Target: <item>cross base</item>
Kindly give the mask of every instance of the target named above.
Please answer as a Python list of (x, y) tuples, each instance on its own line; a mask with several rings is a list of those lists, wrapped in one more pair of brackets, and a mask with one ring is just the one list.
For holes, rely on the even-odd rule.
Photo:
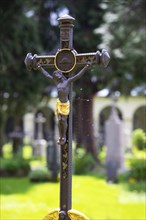
[(68, 209), (67, 215), (62, 211), (59, 210), (59, 209), (55, 209), (51, 211), (41, 220), (64, 220), (68, 219), (73, 220), (89, 220), (89, 218), (87, 217), (82, 213), (78, 211), (73, 209), (69, 210)]

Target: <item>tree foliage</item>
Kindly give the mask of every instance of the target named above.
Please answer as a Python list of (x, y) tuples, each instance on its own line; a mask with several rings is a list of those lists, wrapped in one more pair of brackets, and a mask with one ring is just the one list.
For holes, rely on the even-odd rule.
[(144, 81), (146, 74), (146, 68), (145, 70), (146, 62), (146, 37), (145, 39), (146, 31), (146, 9), (145, 7), (146, 5), (144, 0), (136, 0), (132, 1), (120, 1), (112, 2), (108, 5), (110, 14), (110, 16), (115, 18), (111, 23), (107, 15), (108, 30), (111, 36), (111, 39), (109, 43), (111, 57), (112, 57), (111, 61), (111, 65), (113, 74), (113, 79), (110, 87), (111, 89), (121, 91), (122, 94), (130, 94), (132, 90), (139, 86), (139, 87), (144, 88)]
[(0, 49), (1, 47), (0, 56), (0, 148), (4, 141), (4, 126), (8, 117), (12, 116), (14, 119), (14, 127), (19, 124), (20, 126), (20, 120), (24, 113), (32, 107), (38, 103), (42, 89), (42, 77), (34, 72), (31, 73), (26, 70), (24, 63), (24, 59), (28, 51), (35, 53), (41, 49), (41, 45), (39, 39), (38, 31), (37, 22), (35, 17), (29, 15), (36, 9), (31, 7), (33, 6), (27, 0), (25, 5), (23, 1), (15, 0), (12, 2), (8, 0), (5, 1), (1, 1), (0, 13), (1, 17), (1, 32)]
[[(74, 47), (78, 53), (89, 52), (94, 52), (99, 49), (102, 42), (102, 37), (108, 41), (108, 45), (111, 58), (109, 68), (105, 70), (99, 67), (95, 67), (89, 70), (80, 80), (75, 83), (74, 91), (76, 91), (77, 109), (82, 109), (81, 115), (84, 122), (82, 129), (84, 138), (87, 146), (92, 145), (93, 135), (89, 141), (89, 132), (93, 134), (92, 100), (97, 91), (107, 87), (111, 90), (117, 90), (129, 94), (131, 90), (137, 86), (141, 86), (144, 84), (146, 60), (145, 53), (145, 0), (120, 0), (114, 1), (90, 0), (60, 0), (24, 1), (14, 0), (13, 3), (7, 0), (1, 2), (0, 15), (1, 15), (0, 68), (0, 121), (4, 120), (4, 115), (10, 115), (21, 116), (32, 107), (34, 107), (42, 98), (42, 93), (47, 85), (51, 86), (42, 75), (35, 71), (28, 72), (24, 65), (24, 59), (27, 53), (55, 54), (59, 46), (59, 31), (57, 18), (64, 13), (68, 13), (75, 18), (74, 37)], [(108, 27), (108, 32), (104, 32), (103, 36), (97, 31), (105, 22)], [(86, 100), (90, 100), (90, 110), (85, 111), (89, 106)], [(111, 14), (115, 16), (115, 20), (111, 20)], [(108, 40), (108, 34), (110, 34), (110, 40)], [(85, 132), (85, 127), (89, 128)], [(90, 121), (89, 125), (87, 121)]]
[[(40, 76), (34, 73), (30, 74), (26, 69), (24, 65), (24, 59), (27, 52), (30, 51), (35, 52), (40, 49), (40, 44), (38, 36), (38, 31), (37, 24), (34, 19), (27, 17), (27, 14), (25, 12), (26, 9), (21, 1), (15, 0), (12, 5), (9, 1), (5, 1), (5, 3), (1, 8), (1, 18), (2, 16), (1, 25), (2, 34), (1, 37), (2, 39), (0, 43), (1, 45), (1, 52), (0, 57), (1, 57), (0, 86), (0, 90), (1, 102), (0, 100), (1, 108), (4, 104), (7, 105), (5, 109), (10, 114), (21, 115), (28, 109), (29, 103), (35, 104), (36, 96), (36, 91), (39, 91), (40, 86)], [(35, 99), (33, 98), (35, 94)]]

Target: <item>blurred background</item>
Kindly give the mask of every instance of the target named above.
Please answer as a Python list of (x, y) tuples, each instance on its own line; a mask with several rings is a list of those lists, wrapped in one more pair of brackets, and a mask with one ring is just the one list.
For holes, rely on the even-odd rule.
[[(134, 219), (138, 220), (145, 219), (145, 195), (146, 165), (145, 161), (146, 137), (146, 17), (146, 4), (144, 0), (119, 0), (115, 1), (101, 0), (69, 0), (45, 0), (39, 1), (35, 0), (29, 1), (13, 0), (1, 1), (0, 13), (1, 17), (0, 56), (0, 153), (1, 161), (0, 165), (1, 181), (1, 207), (2, 219), (39, 219), (47, 214), (47, 210), (59, 206), (59, 196), (55, 192), (59, 193), (59, 176), (60, 150), (56, 143), (58, 136), (58, 130), (55, 115), (57, 92), (54, 84), (43, 76), (38, 70), (27, 71), (24, 60), (27, 53), (43, 55), (55, 55), (59, 47), (59, 28), (57, 19), (63, 15), (68, 14), (75, 18), (73, 44), (75, 50), (79, 53), (95, 52), (106, 48), (111, 58), (108, 67), (92, 66), (82, 78), (74, 83), (73, 90), (73, 194), (73, 206), (80, 211), (94, 219)], [(23, 210), (28, 206), (30, 207), (24, 215)], [(38, 198), (32, 193), (36, 188)], [(93, 206), (92, 200), (96, 201)], [(114, 215), (116, 208), (118, 212)]]

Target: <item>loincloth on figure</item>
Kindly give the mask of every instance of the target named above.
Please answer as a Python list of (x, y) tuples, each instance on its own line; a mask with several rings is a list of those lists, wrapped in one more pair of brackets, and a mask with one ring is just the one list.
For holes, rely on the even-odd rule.
[(58, 99), (57, 98), (56, 107), (56, 115), (60, 114), (63, 115), (68, 116), (70, 111), (70, 102), (68, 101), (64, 103), (63, 103)]

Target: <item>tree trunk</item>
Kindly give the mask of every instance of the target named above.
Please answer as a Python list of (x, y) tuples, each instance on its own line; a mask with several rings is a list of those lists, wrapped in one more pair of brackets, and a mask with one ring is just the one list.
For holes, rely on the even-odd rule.
[(2, 148), (4, 143), (3, 138), (4, 133), (3, 130), (3, 126), (1, 122), (0, 123), (0, 157), (3, 157), (3, 153)]
[(19, 116), (15, 116), (14, 119), (14, 128), (12, 134), (11, 132), (12, 144), (13, 153), (14, 155), (21, 152), (22, 155), (22, 148), (21, 150), (23, 143), (23, 133), (22, 118)]
[(73, 120), (74, 126), (73, 124), (74, 130), (73, 128), (74, 136), (74, 137), (76, 141), (76, 147), (78, 148), (83, 146), (83, 139), (84, 135), (83, 130), (83, 121), (82, 106), (82, 100), (80, 99), (76, 99), (74, 102), (74, 106), (73, 110), (74, 108)]
[(4, 115), (2, 115), (1, 111), (0, 113), (0, 157), (3, 157), (3, 153), (2, 148), (4, 144), (4, 138), (5, 140), (4, 135), (5, 135), (4, 132), (4, 128), (5, 122)]
[(75, 112), (74, 113), (74, 121), (75, 133), (75, 137), (77, 144), (78, 147), (83, 146), (86, 150), (88, 152), (92, 154), (96, 161), (98, 161), (97, 154), (97, 146), (96, 141), (94, 128), (93, 113), (93, 96), (89, 96), (91, 97), (80, 98), (82, 99), (76, 99), (74, 105)]

